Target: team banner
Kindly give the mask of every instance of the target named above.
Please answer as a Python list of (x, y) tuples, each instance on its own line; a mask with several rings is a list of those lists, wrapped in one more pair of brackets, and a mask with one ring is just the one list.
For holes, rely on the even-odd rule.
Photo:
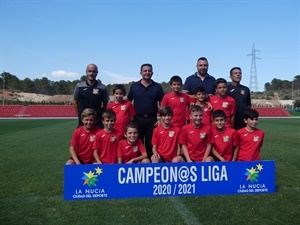
[(252, 161), (250, 162), (229, 162), (199, 163), (186, 163), (128, 164), (117, 164), (111, 165), (103, 164), (81, 165), (65, 165), (64, 170), (64, 200), (87, 200), (125, 198), (156, 197), (185, 196), (210, 195), (247, 194), (270, 193), (275, 192), (275, 161)]

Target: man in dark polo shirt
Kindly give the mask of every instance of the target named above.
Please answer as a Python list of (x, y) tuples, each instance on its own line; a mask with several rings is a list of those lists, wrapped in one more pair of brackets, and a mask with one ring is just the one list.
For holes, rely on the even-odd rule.
[(95, 125), (103, 129), (102, 117), (102, 113), (106, 108), (108, 101), (108, 95), (107, 91), (106, 86), (96, 80), (97, 75), (98, 73), (98, 69), (97, 65), (93, 64), (89, 64), (86, 68), (86, 81), (79, 82), (75, 87), (73, 97), (73, 104), (75, 112), (78, 117), (78, 126), (82, 126), (83, 124), (81, 120), (81, 114), (83, 110), (87, 108), (91, 108), (95, 110), (97, 114)]
[(183, 89), (183, 92), (188, 94), (190, 95), (194, 95), (194, 91), (195, 91), (197, 87), (202, 86), (205, 90), (206, 95), (209, 95), (214, 94), (215, 90), (215, 78), (207, 73), (208, 71), (208, 60), (204, 57), (200, 57), (197, 61), (197, 72), (193, 74), (186, 78)]
[(245, 86), (240, 84), (240, 82), (242, 78), (242, 71), (240, 67), (233, 67), (230, 71), (230, 77), (232, 81), (230, 85), (228, 85), (227, 91), (227, 95), (230, 96), (235, 99), (236, 105), (235, 121), (234, 125), (234, 129), (238, 130), (239, 129), (246, 126), (246, 124), (244, 121), (243, 115), (245, 111), (247, 108), (251, 108), (251, 94), (249, 88)]
[(143, 64), (141, 67), (140, 72), (142, 79), (132, 84), (129, 91), (128, 96), (127, 95), (128, 100), (133, 101), (134, 107), (136, 112), (135, 121), (139, 128), (139, 137), (143, 142), (147, 151), (148, 157), (150, 159), (152, 155), (152, 148), (151, 143), (152, 135), (154, 128), (154, 126), (157, 122), (157, 118), (158, 108), (164, 94), (161, 85), (155, 82), (151, 79), (153, 74), (153, 68), (151, 64)]

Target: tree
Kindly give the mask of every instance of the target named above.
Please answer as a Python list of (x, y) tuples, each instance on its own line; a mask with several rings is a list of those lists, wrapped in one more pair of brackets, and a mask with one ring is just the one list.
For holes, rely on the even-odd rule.
[(23, 87), (22, 91), (31, 93), (35, 93), (36, 91), (35, 86), (34, 88), (34, 83), (31, 79), (27, 78), (25, 78), (22, 83), (21, 87)]
[(3, 77), (1, 73), (0, 83), (1, 87), (1, 89), (5, 88), (3, 86), (3, 83), (5, 85), (3, 81), (4, 78)]
[[(2, 78), (3, 79), (4, 76), (5, 86), (6, 89), (15, 90), (13, 91), (17, 90), (20, 90), (20, 81), (16, 76), (11, 74), (7, 72), (4, 72), (1, 74)], [(2, 81), (3, 84), (3, 80), (2, 80)]]
[(298, 75), (294, 77), (293, 84), (293, 89), (296, 90), (300, 90), (300, 75)]
[(292, 84), (292, 82), (291, 81), (283, 80), (281, 84), (281, 90), (291, 90)]
[(44, 77), (41, 79), (35, 79), (34, 81), (37, 92), (38, 93), (48, 95), (53, 95), (54, 93), (54, 91), (53, 86), (49, 85), (52, 83), (47, 79), (49, 78)]
[(86, 75), (82, 75), (80, 79), (80, 81), (85, 81), (86, 79)]
[(170, 84), (165, 82), (162, 82), (161, 85), (163, 89), (164, 93), (166, 93), (170, 92)]
[(54, 83), (53, 85), (53, 89), (56, 94), (62, 94), (66, 95), (69, 94), (69, 90), (67, 82), (63, 80), (61, 80), (59, 81)]
[(300, 108), (300, 100), (298, 99), (294, 101), (294, 108)]
[(272, 89), (272, 85), (268, 82), (269, 83), (265, 83), (265, 91), (271, 91)]

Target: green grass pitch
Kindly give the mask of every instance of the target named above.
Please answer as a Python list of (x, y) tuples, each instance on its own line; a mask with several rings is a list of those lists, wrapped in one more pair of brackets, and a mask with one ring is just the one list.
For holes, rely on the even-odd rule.
[(300, 218), (300, 118), (276, 119), (270, 119), (260, 118), (258, 127), (264, 130), (266, 134), (261, 156), (262, 159), (276, 160), (276, 194), (207, 196), (164, 198), (122, 199), (115, 200), (69, 201), (63, 201), (63, 170), (64, 164), (69, 157), (68, 149), (72, 132), (78, 122), (72, 119), (64, 120), (53, 119), (35, 120), (31, 119), (9, 120), (0, 120), (0, 164), (1, 168), (0, 181), (0, 212), (1, 224), (110, 224), (152, 224), (168, 224), (172, 225), (191, 224), (214, 225), (235, 224), (259, 224), (264, 225), (273, 224), (277, 225), (284, 224), (290, 225), (299, 224)]

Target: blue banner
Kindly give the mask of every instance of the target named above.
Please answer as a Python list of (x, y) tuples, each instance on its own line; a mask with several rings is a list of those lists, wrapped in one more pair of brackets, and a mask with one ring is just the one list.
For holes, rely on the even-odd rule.
[(275, 192), (275, 161), (252, 161), (250, 162), (229, 162), (199, 163), (187, 163), (127, 164), (117, 164), (111, 165), (103, 164), (81, 165), (65, 165), (64, 170), (64, 200), (87, 200), (125, 198), (156, 197), (185, 196), (210, 195), (247, 194), (271, 193)]

